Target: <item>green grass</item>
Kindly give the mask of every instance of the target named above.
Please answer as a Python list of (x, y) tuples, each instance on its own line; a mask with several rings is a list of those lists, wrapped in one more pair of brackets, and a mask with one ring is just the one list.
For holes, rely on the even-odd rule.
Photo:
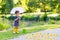
[[(57, 24), (53, 24), (50, 22), (51, 23), (46, 23), (42, 21), (38, 22), (32, 21), (30, 22), (30, 26), (28, 28), (28, 22), (26, 21), (21, 21), (20, 24), (19, 28), (22, 28), (22, 31), (18, 31), (21, 33), (17, 34), (13, 34), (12, 31), (12, 30), (5, 32), (0, 32), (0, 40), (6, 40), (17, 37), (18, 36), (25, 34), (34, 32), (44, 30), (56, 28), (60, 28), (60, 22)], [(4, 24), (5, 22), (7, 25), (8, 21), (9, 20), (4, 20)], [(2, 24), (2, 21), (1, 22)]]
[(46, 24), (48, 25), (38, 26), (32, 27), (28, 27), (22, 28), (22, 31), (18, 31), (21, 33), (17, 34), (13, 34), (12, 31), (12, 30), (5, 32), (0, 32), (0, 40), (7, 40), (11, 38), (12, 38), (25, 34), (35, 32), (41, 30), (39, 31), (44, 30), (45, 30), (53, 28), (53, 29), (56, 28), (60, 28), (60, 25), (53, 24), (52, 26), (52, 24), (50, 25)]

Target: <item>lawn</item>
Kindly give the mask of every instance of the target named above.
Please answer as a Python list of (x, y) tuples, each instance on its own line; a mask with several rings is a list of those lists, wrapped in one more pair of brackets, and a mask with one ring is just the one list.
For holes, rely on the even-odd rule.
[[(48, 24), (44, 25), (32, 27), (30, 27), (20, 28), (23, 30), (18, 31), (21, 33), (17, 34), (13, 34), (12, 31), (12, 30), (5, 32), (0, 32), (0, 40), (7, 40), (11, 38), (12, 38), (25, 34), (34, 32), (39, 31), (51, 29), (54, 28), (52, 29), (56, 28), (60, 28), (60, 25), (54, 24)], [(57, 26), (56, 27), (56, 25), (57, 25)]]

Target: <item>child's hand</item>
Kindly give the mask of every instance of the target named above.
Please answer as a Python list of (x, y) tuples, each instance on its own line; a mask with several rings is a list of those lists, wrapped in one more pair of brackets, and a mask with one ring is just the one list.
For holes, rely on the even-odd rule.
[(19, 18), (17, 18), (13, 21), (15, 21), (19, 20)]

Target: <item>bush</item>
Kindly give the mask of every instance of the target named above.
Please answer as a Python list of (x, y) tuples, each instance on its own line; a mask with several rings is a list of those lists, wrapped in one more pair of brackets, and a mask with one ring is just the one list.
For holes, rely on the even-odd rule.
[(1, 16), (1, 18), (3, 18), (7, 19), (7, 17), (5, 16)]
[(34, 21), (38, 21), (40, 17), (41, 16), (33, 15), (23, 15), (22, 17), (21, 15), (21, 20), (22, 20), (29, 21), (27, 20)]
[(0, 31), (4, 29), (3, 25), (4, 24), (0, 23)]
[(52, 20), (60, 20), (60, 16), (55, 16), (57, 17), (48, 17)]
[(60, 21), (57, 21), (57, 24), (60, 24)]
[(26, 33), (26, 29), (23, 29), (22, 33)]
[(49, 23), (51, 24), (55, 24), (55, 20), (50, 20)]
[(5, 24), (1, 23), (0, 24), (0, 30), (8, 29), (10, 26), (8, 24), (4, 23)]
[(8, 16), (8, 20), (12, 20), (13, 21), (14, 20), (14, 16), (10, 16), (9, 18)]
[(42, 20), (46, 22), (48, 17), (46, 13), (45, 13), (43, 17), (42, 18), (44, 19)]

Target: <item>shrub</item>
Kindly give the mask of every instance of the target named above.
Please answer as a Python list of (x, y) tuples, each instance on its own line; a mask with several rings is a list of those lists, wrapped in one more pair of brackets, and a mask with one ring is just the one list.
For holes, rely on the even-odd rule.
[(3, 25), (4, 24), (0, 23), (0, 31), (4, 29)]
[(52, 20), (60, 20), (60, 16), (55, 16), (57, 17), (48, 17)]
[(9, 18), (8, 16), (8, 20), (14, 20), (14, 16), (10, 16)]
[(42, 20), (46, 22), (48, 17), (46, 13), (45, 13), (43, 17), (42, 18), (44, 19)]
[(51, 24), (55, 24), (55, 20), (50, 20), (49, 23)]
[(23, 15), (25, 16), (21, 16), (21, 20), (25, 20), (26, 21), (30, 20), (31, 21), (35, 21), (39, 20), (40, 16), (39, 18), (36, 14), (36, 16), (34, 15)]
[(26, 29), (23, 29), (22, 33), (26, 33)]
[(5, 24), (1, 23), (0, 24), (0, 30), (8, 29), (10, 26), (8, 24), (4, 23)]
[(3, 18), (7, 19), (7, 17), (5, 16), (1, 16), (1, 18)]

